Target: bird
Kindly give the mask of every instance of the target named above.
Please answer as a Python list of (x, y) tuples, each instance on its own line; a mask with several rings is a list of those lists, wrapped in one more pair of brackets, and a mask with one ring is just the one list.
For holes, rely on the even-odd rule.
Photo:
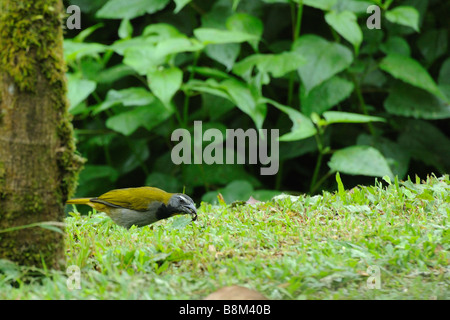
[(139, 227), (151, 224), (157, 221), (181, 214), (190, 214), (194, 222), (197, 218), (197, 210), (194, 202), (188, 195), (179, 193), (170, 193), (155, 187), (142, 187), (115, 189), (107, 192), (97, 197), (85, 198), (76, 198), (68, 200), (65, 204), (81, 204), (90, 206), (100, 212), (104, 212), (117, 224), (128, 229), (135, 225)]

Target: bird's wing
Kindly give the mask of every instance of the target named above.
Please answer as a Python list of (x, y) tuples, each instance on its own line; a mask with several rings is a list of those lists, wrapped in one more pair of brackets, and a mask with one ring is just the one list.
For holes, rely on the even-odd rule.
[(151, 187), (141, 187), (139, 188), (132, 188), (118, 189), (112, 190), (104, 194), (93, 200), (98, 200), (103, 203), (121, 207), (137, 211), (146, 211), (151, 203), (155, 201), (161, 202), (166, 204), (172, 195), (160, 189)]

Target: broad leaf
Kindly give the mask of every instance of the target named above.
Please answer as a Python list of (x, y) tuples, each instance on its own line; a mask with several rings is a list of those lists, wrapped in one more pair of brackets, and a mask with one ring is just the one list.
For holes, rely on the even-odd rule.
[(408, 117), (427, 119), (441, 119), (450, 118), (450, 106), (448, 103), (424, 90), (416, 88), (410, 85), (403, 83), (396, 83), (393, 87), (387, 99), (385, 99), (384, 104), (385, 109), (391, 114)]
[(409, 6), (399, 6), (395, 8), (386, 12), (385, 16), (390, 22), (406, 26), (413, 28), (415, 31), (419, 32), (419, 13), (416, 8)]
[(238, 43), (250, 41), (255, 40), (259, 40), (259, 37), (252, 34), (247, 33), (239, 31), (234, 31), (217, 29), (209, 28), (198, 28), (194, 30), (194, 35), (204, 44), (215, 44), (234, 43)]
[(121, 104), (125, 106), (141, 106), (151, 104), (155, 99), (152, 93), (150, 93), (147, 89), (140, 87), (131, 87), (131, 88), (119, 90), (115, 90), (113, 89), (109, 90), (104, 101), (97, 106), (94, 110), (94, 114), (104, 111), (112, 107), (112, 106)]
[(186, 5), (192, 1), (193, 0), (174, 0), (174, 1), (176, 5), (175, 10), (174, 8), (174, 13), (176, 14), (182, 10)]
[(380, 48), (382, 52), (383, 52), (388, 55), (391, 54), (397, 54), (405, 56), (410, 56), (410, 48), (408, 42), (403, 38), (396, 36), (392, 37), (389, 37), (385, 43), (381, 44)]
[(409, 154), (403, 148), (401, 145), (386, 138), (380, 137), (376, 137), (366, 134), (361, 134), (357, 140), (357, 145), (367, 145), (373, 147), (377, 149), (382, 153), (390, 167), (394, 175), (398, 176), (400, 179), (404, 178), (408, 170), (410, 158)]
[(349, 67), (353, 60), (352, 52), (344, 46), (334, 42), (330, 42), (316, 35), (304, 35), (297, 40), (293, 45), (293, 51), (299, 52), (308, 62), (297, 70), (305, 87), (308, 92), (329, 78)]
[(419, 62), (411, 58), (396, 54), (390, 54), (382, 60), (380, 64), (380, 68), (389, 73), (394, 77), (415, 86), (423, 89), (441, 98), (445, 99), (445, 97), (439, 89), (434, 81), (425, 69), (421, 66)]
[(258, 40), (253, 40), (249, 41), (255, 51), (258, 51), (258, 46), (259, 40), (263, 33), (263, 24), (260, 19), (257, 18), (248, 14), (242, 13), (237, 13), (227, 19), (226, 26), (228, 30), (244, 32), (252, 35), (256, 36)]
[(151, 14), (161, 10), (168, 4), (170, 0), (154, 0), (150, 1), (146, 0), (129, 0), (125, 1), (121, 0), (108, 0), (105, 4), (95, 15), (100, 18), (115, 19), (132, 19), (139, 16), (143, 15), (147, 13)]
[[(304, 5), (310, 6), (312, 7), (326, 11), (330, 10), (337, 2), (339, 0), (302, 0)], [(300, 0), (295, 0), (296, 3), (300, 2)]]
[(75, 75), (69, 74), (67, 75), (68, 81), (68, 91), (67, 96), (70, 104), (69, 111), (70, 111), (87, 98), (96, 88), (96, 82), (90, 80), (82, 79), (77, 78)]
[(266, 73), (271, 73), (273, 77), (280, 77), (289, 72), (296, 70), (302, 65), (306, 64), (306, 60), (296, 52), (285, 51), (279, 54), (255, 54), (248, 57), (237, 63), (233, 69), (234, 73), (248, 80), (252, 73), (254, 66), (261, 72)]
[(425, 58), (428, 63), (430, 64), (443, 55), (447, 52), (448, 43), (447, 41), (448, 37), (448, 33), (446, 29), (435, 29), (426, 32), (420, 36), (417, 42), (417, 45), (420, 51)]
[(438, 171), (442, 174), (446, 173), (450, 171), (450, 139), (440, 130), (429, 122), (418, 120), (408, 120), (402, 128), (401, 134), (398, 140), (399, 144), (415, 159), (429, 165), (436, 167)]
[(250, 89), (246, 84), (237, 80), (233, 79), (229, 79), (221, 82), (220, 87), (227, 92), (230, 98), (236, 105), (240, 109), (251, 117), (255, 124), (258, 129), (262, 128), (262, 125), (266, 116), (267, 108), (265, 104), (257, 102)]
[(126, 135), (130, 135), (142, 126), (149, 130), (169, 118), (173, 112), (169, 110), (160, 103), (156, 102), (154, 103), (143, 106), (137, 107), (130, 111), (123, 112), (109, 118), (106, 122), (107, 127), (115, 131)]
[(334, 76), (317, 86), (308, 93), (304, 90), (300, 90), (301, 110), (305, 115), (309, 115), (314, 112), (321, 115), (323, 112), (328, 110), (350, 96), (354, 88), (353, 83), (337, 76)]
[(298, 111), (290, 107), (285, 106), (275, 101), (269, 99), (263, 98), (264, 101), (271, 104), (284, 113), (286, 113), (291, 120), (293, 124), (290, 132), (284, 135), (279, 138), (280, 141), (293, 141), (305, 139), (314, 135), (318, 132), (316, 128), (310, 119)]
[(118, 34), (120, 39), (124, 39), (131, 38), (132, 36), (133, 31), (133, 27), (129, 20), (130, 19), (123, 19), (120, 25), (118, 30)]
[(323, 117), (325, 118), (326, 126), (335, 123), (358, 123), (379, 122), (387, 122), (384, 118), (379, 117), (353, 113), (338, 111), (328, 111), (323, 113)]
[(394, 177), (392, 172), (386, 160), (378, 150), (368, 146), (357, 145), (349, 147), (336, 151), (332, 156), (328, 164), (331, 170), (352, 175), (359, 175), (381, 177), (386, 175), (393, 179)]
[(147, 76), (148, 83), (150, 88), (156, 97), (157, 96), (161, 100), (168, 109), (171, 109), (170, 103), (172, 98), (179, 89), (182, 83), (183, 72), (179, 69), (175, 67), (164, 69), (158, 69), (154, 71), (149, 73)]
[(206, 55), (212, 59), (222, 64), (226, 67), (228, 71), (232, 68), (239, 54), (240, 50), (240, 44), (236, 43), (229, 43), (225, 44), (210, 44), (206, 46), (205, 51)]
[(339, 34), (353, 45), (357, 54), (362, 41), (363, 37), (362, 32), (357, 22), (357, 17), (353, 12), (349, 11), (335, 12), (337, 11), (331, 11), (326, 14), (325, 17), (326, 22), (338, 32)]

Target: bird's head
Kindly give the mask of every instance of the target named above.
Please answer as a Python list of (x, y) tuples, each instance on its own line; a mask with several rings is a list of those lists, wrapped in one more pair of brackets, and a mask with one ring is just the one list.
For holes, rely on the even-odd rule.
[(190, 197), (185, 194), (173, 194), (169, 200), (167, 205), (169, 209), (173, 212), (173, 215), (182, 214), (190, 214), (192, 218), (192, 220), (196, 220), (197, 218), (197, 210), (194, 202)]

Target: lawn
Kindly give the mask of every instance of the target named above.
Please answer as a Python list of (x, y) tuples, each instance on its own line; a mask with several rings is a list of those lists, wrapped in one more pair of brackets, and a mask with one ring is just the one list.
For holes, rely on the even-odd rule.
[(284, 196), (266, 203), (223, 205), (201, 204), (197, 221), (190, 223), (188, 217), (176, 217), (141, 228), (126, 229), (115, 225), (106, 215), (93, 212), (89, 217), (73, 213), (66, 220), (66, 264), (80, 267), (80, 289), (69, 290), (68, 284), (77, 284), (62, 271), (29, 269), (0, 259), (0, 299), (201, 299), (216, 289), (226, 285), (239, 284), (259, 291), (270, 299), (449, 299), (449, 243), (450, 183), (448, 175), (440, 178), (430, 178), (425, 181), (378, 181), (375, 186), (362, 186), (345, 191), (341, 183), (338, 192), (314, 196)]

